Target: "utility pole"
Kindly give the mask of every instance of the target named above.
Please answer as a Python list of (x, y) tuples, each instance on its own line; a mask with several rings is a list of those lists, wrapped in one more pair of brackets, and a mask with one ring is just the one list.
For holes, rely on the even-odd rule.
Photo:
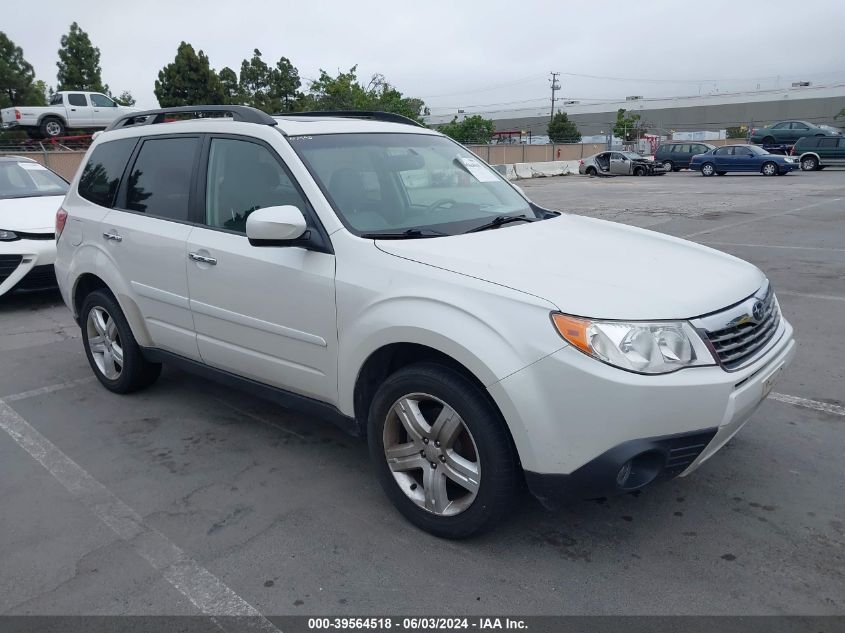
[(561, 86), (557, 79), (560, 74), (559, 72), (550, 72), (551, 77), (550, 81), (552, 94), (551, 95), (551, 103), (550, 122), (553, 120), (555, 107), (555, 94), (557, 90), (560, 90)]

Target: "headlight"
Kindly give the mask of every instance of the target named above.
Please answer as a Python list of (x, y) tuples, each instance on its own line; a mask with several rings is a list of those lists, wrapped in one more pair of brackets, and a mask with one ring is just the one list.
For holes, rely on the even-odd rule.
[(17, 234), (11, 231), (5, 230), (0, 229), (0, 241), (13, 241), (18, 239), (19, 237)]
[(645, 374), (662, 374), (693, 366), (716, 365), (715, 360), (701, 338), (687, 321), (642, 322), (627, 322), (594, 320), (553, 313), (552, 320), (559, 334), (579, 350), (599, 360), (622, 369)]

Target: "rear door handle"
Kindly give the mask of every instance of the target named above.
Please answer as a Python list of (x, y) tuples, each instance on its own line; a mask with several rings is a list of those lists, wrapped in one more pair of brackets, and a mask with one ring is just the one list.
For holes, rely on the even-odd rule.
[(211, 265), (217, 265), (217, 259), (212, 257), (205, 256), (195, 252), (189, 252), (188, 255), (190, 259), (197, 262), (204, 263)]
[(123, 238), (118, 234), (112, 232), (103, 233), (103, 235), (105, 239), (117, 242), (121, 242)]

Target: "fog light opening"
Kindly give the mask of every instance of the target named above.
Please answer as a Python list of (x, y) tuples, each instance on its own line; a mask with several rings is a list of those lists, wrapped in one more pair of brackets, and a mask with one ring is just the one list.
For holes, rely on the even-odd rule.
[(649, 451), (637, 455), (623, 465), (617, 473), (616, 482), (619, 488), (626, 491), (632, 491), (643, 487), (653, 482), (663, 469), (665, 462), (665, 457), (662, 453), (655, 451)]

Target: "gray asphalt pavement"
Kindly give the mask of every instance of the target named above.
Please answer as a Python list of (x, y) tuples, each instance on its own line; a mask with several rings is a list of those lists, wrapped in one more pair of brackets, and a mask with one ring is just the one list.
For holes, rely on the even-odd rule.
[(528, 195), (545, 206), (626, 223), (689, 238), (754, 262), (771, 276), (785, 314), (797, 328), (798, 357), (774, 389), (781, 399), (769, 399), (734, 440), (695, 474), (651, 488), (639, 495), (579, 504), (551, 513), (526, 496), (499, 530), (467, 542), (445, 542), (414, 529), (393, 510), (371, 474), (365, 445), (324, 423), (169, 368), (149, 391), (120, 398), (92, 381), (76, 327), (56, 293), (0, 298), (0, 428), (0, 550), (0, 614), (192, 614), (219, 609), (271, 615), (342, 614), (845, 614), (845, 409), (845, 171), (828, 170), (780, 177), (732, 176), (707, 179), (683, 172), (654, 178), (592, 178), (573, 176), (519, 182)]

